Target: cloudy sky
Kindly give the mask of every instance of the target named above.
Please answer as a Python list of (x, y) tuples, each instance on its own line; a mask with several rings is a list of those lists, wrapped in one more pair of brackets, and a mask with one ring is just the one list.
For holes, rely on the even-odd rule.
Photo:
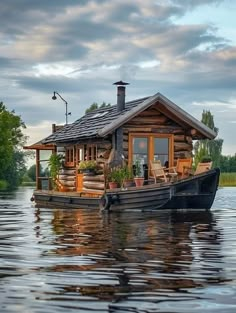
[(236, 129), (236, 25), (235, 17), (236, 7), (236, 0), (75, 0), (11, 0), (1, 2), (0, 18), (1, 22), (0, 35), (1, 40), (0, 65), (1, 70), (0, 83), (0, 101), (21, 116), (27, 127), (26, 133), (30, 136), (28, 145), (50, 134), (52, 123), (60, 124), (65, 123), (65, 103), (61, 100), (52, 101), (53, 91), (57, 91), (68, 103), (68, 109), (72, 114), (69, 118), (70, 123), (85, 113), (85, 109), (94, 102), (100, 103), (104, 101), (112, 104), (116, 102), (116, 87), (111, 84), (121, 79), (130, 83), (126, 92), (128, 101), (160, 92), (181, 107), (200, 120), (203, 109), (209, 109), (214, 116), (215, 124), (220, 130), (219, 137), (224, 139), (223, 153), (233, 155), (236, 151), (235, 135)]

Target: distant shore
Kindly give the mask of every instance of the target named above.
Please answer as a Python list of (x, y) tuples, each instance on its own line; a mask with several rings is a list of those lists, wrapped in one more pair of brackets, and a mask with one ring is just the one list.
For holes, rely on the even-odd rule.
[(236, 187), (236, 174), (235, 172), (233, 173), (221, 173), (220, 175), (220, 179), (219, 186), (222, 187)]

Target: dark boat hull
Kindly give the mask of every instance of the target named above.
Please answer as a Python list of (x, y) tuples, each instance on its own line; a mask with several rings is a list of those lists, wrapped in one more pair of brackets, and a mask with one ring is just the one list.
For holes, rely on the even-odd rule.
[(139, 210), (145, 211), (165, 209), (210, 209), (214, 200), (216, 192), (218, 187), (220, 171), (216, 168), (205, 173), (172, 183), (160, 185), (156, 184), (148, 185), (141, 187), (132, 187), (125, 190), (118, 189), (116, 190), (109, 190), (101, 197), (84, 197), (74, 193), (59, 193), (43, 191), (35, 191), (34, 195), (35, 201), (37, 206), (73, 208), (85, 208), (94, 209), (99, 208), (103, 210), (114, 211)]
[(109, 192), (106, 194), (110, 201), (110, 205), (108, 209), (112, 211), (121, 210), (125, 210), (140, 209), (144, 211), (148, 210), (169, 209), (210, 209), (214, 200), (218, 186), (220, 173), (219, 169), (214, 169), (205, 173), (191, 177), (187, 179), (163, 186), (157, 188), (155, 185), (145, 186), (142, 188), (133, 190), (129, 190), (115, 193)]

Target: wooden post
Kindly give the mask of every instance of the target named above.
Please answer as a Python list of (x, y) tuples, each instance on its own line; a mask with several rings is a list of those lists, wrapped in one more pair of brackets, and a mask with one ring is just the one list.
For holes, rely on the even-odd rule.
[(38, 190), (40, 189), (40, 185), (41, 185), (39, 180), (40, 168), (40, 162), (39, 158), (40, 152), (39, 154), (39, 149), (36, 149), (36, 189)]
[(77, 192), (82, 192), (83, 190), (83, 178), (84, 174), (80, 173), (78, 173), (77, 176), (77, 184), (76, 188)]

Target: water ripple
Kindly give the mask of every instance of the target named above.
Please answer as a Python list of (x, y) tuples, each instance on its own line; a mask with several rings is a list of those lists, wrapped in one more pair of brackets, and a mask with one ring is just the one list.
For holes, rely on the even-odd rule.
[(236, 194), (232, 188), (224, 188), (219, 190), (211, 211), (191, 212), (164, 212), (103, 214), (96, 210), (87, 210), (35, 209), (29, 202), (33, 189), (23, 188), (13, 194), (0, 194), (0, 296), (1, 300), (0, 311), (4, 313), (25, 312), (112, 312), (116, 313), (131, 312), (145, 313), (150, 312), (236, 312), (236, 208)]

